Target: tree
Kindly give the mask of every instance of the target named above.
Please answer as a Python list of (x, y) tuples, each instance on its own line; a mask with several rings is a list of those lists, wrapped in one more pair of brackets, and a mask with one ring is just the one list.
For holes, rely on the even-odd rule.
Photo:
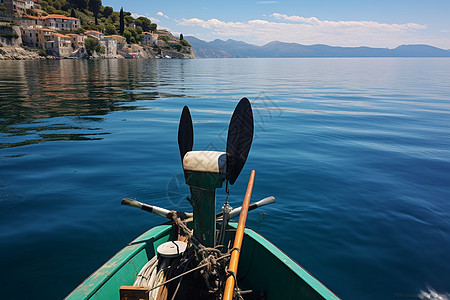
[(183, 40), (184, 40), (183, 34), (180, 33), (180, 38), (178, 39)]
[(105, 28), (105, 33), (109, 35), (112, 35), (117, 34), (116, 28), (115, 26), (111, 24), (107, 24)]
[(133, 37), (137, 37), (136, 36), (138, 33), (136, 28), (134, 28), (130, 27), (130, 28), (125, 29), (131, 32)]
[(156, 32), (157, 28), (157, 24), (153, 23), (151, 24), (150, 25), (150, 29), (149, 27), (150, 31), (155, 32)]
[(184, 39), (180, 41), (180, 43), (182, 46), (191, 47), (191, 46), (188, 42), (188, 41)]
[(128, 25), (134, 22), (134, 18), (133, 17), (129, 15), (125, 15), (124, 18), (126, 22), (127, 26)]
[(58, 1), (54, 1), (52, 7), (53, 5), (53, 8), (57, 10), (61, 10), (61, 6), (62, 6), (61, 2), (57, 0)]
[[(33, 16), (38, 16), (38, 13), (33, 9), (26, 9), (26, 14)], [(2, 11), (2, 7), (1, 5), (3, 4), (0, 4), (0, 11)]]
[(135, 19), (134, 22), (135, 26), (139, 26), (142, 27), (142, 21), (138, 18), (139, 19)]
[(114, 12), (109, 16), (108, 20), (109, 19), (112, 24), (116, 24), (119, 20), (119, 14), (118, 12)]
[(98, 25), (98, 21), (97, 16), (100, 11), (102, 4), (101, 0), (89, 0), (88, 5), (89, 11), (90, 9), (93, 13), (95, 18), (95, 25)]
[(72, 8), (71, 11), (71, 17), (76, 18), (77, 18), (75, 10)]
[(95, 52), (93, 51), (100, 53), (104, 53), (104, 48), (102, 47), (101, 46), (98, 40), (90, 37), (89, 37), (85, 39), (85, 45), (88, 55), (91, 55)]
[(105, 6), (103, 9), (102, 14), (105, 18), (108, 18), (113, 12), (113, 8), (109, 6)]
[(142, 27), (143, 31), (150, 31), (150, 28), (151, 22), (148, 18), (141, 16), (135, 20), (135, 24)]
[(131, 43), (131, 38), (133, 37), (131, 32), (128, 29), (128, 28), (123, 32), (123, 35), (126, 39), (127, 43)]
[(124, 17), (123, 6), (120, 11), (119, 21), (120, 21), (119, 33), (122, 35), (124, 34)]
[(82, 9), (86, 9), (87, 7), (88, 1), (86, 0), (71, 0), (73, 1), (69, 1), (73, 6), (81, 10)]
[(69, 11), (71, 7), (69, 3), (66, 1), (62, 1), (61, 10), (69, 12), (67, 11)]

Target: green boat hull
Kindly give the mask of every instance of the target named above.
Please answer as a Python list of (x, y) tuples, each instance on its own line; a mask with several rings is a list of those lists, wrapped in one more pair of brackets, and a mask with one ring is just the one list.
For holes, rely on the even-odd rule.
[[(340, 299), (293, 260), (262, 236), (250, 229), (246, 228), (241, 253), (237, 279), (240, 288), (258, 290), (264, 290), (266, 294), (266, 299)], [(158, 246), (170, 240), (175, 240), (177, 235), (172, 225), (160, 225), (149, 230), (136, 239), (119, 252), (75, 289), (75, 290), (65, 298), (69, 300), (82, 299), (119, 299), (119, 286), (132, 286), (140, 269), (155, 255)], [(231, 228), (236, 228), (236, 223), (230, 223)]]

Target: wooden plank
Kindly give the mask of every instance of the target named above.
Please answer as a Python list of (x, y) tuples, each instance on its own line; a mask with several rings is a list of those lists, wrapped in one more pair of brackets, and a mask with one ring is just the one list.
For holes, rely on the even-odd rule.
[(148, 300), (149, 298), (149, 288), (147, 287), (133, 286), (121, 286), (120, 289), (120, 300)]

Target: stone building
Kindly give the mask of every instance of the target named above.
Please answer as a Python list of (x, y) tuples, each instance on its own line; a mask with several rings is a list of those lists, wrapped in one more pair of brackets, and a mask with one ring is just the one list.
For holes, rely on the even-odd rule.
[(172, 35), (168, 30), (164, 29), (159, 29), (155, 32), (157, 33), (159, 37), (165, 37), (170, 38), (174, 37)]
[(115, 39), (111, 36), (104, 36), (103, 41), (99, 42), (105, 47), (105, 54), (107, 57), (111, 57), (117, 55), (118, 48), (117, 46), (118, 44), (116, 39)]
[(167, 43), (165, 41), (161, 40), (157, 40), (156, 43), (157, 46), (162, 47), (167, 46)]
[(119, 50), (123, 48), (124, 46), (125, 48), (127, 44), (126, 42), (126, 38), (122, 36), (118, 35), (111, 35), (111, 38), (115, 39), (117, 42), (117, 49)]
[(84, 47), (84, 41), (86, 38), (86, 36), (84, 35), (70, 33), (66, 35), (71, 37), (71, 45), (73, 49), (77, 49), (81, 47)]
[(64, 35), (59, 33), (53, 32), (51, 36), (51, 40), (45, 42), (45, 47), (48, 52), (53, 55), (61, 57), (69, 57), (73, 50), (71, 46), (72, 42), (71, 37), (67, 35)]
[(23, 26), (45, 26), (44, 21), (45, 20), (41, 17), (33, 16), (26, 14), (21, 18), (20, 23)]
[(43, 28), (39, 26), (29, 26), (27, 27), (23, 27), (22, 30), (22, 43), (27, 46), (35, 48), (45, 49), (45, 42), (50, 40), (51, 39), (54, 32), (53, 30), (47, 28)]
[(42, 17), (45, 26), (51, 29), (65, 31), (73, 31), (79, 29), (81, 24), (79, 19), (71, 17), (67, 17), (63, 15), (52, 14), (47, 16)]
[(148, 32), (144, 32), (142, 33), (143, 35), (142, 44), (149, 45), (155, 44), (156, 43), (158, 39), (158, 36), (159, 35)]
[(86, 36), (94, 38), (100, 41), (102, 41), (104, 37), (103, 33), (99, 32), (100, 31), (89, 30), (87, 32), (86, 30), (84, 34), (86, 35)]
[(36, 3), (32, 0), (1, 0), (0, 3), (2, 3), (6, 8), (8, 13), (16, 16), (20, 17), (25, 14), (27, 9), (33, 9)]

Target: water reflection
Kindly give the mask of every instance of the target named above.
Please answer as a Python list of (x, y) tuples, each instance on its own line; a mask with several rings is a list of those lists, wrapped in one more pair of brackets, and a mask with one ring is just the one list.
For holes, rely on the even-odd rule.
[[(58, 140), (69, 140), (98, 139), (105, 133), (100, 127), (99, 123), (103, 121), (103, 116), (115, 111), (125, 111), (145, 108), (130, 104), (139, 100), (152, 100), (163, 97), (185, 97), (183, 91), (169, 92), (164, 90), (166, 83), (160, 77), (173, 79), (174, 74), (178, 82), (183, 80), (183, 62), (169, 64), (163, 61), (153, 60), (66, 60), (44, 61), (6, 61), (0, 63), (0, 135), (3, 139), (0, 143), (0, 148), (7, 148)], [(178, 68), (178, 72), (172, 72), (174, 67)], [(84, 117), (89, 117), (88, 123)]]

